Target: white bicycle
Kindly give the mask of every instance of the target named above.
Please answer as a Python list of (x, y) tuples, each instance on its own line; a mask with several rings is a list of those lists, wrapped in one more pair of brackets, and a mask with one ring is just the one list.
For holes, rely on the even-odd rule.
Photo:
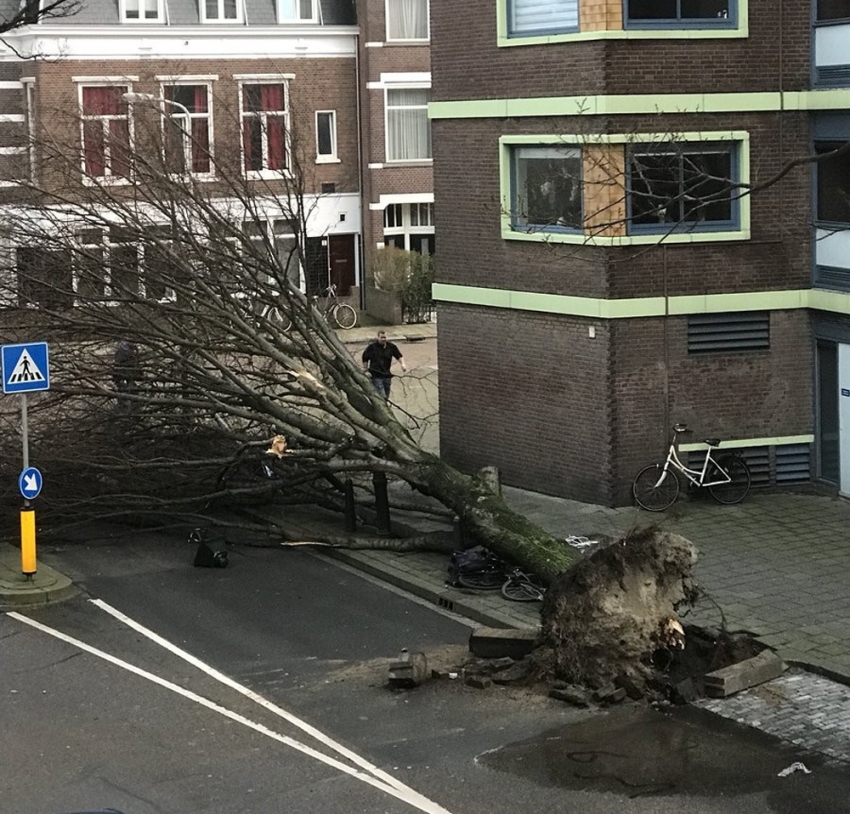
[(681, 486), (676, 471), (684, 475), (692, 485), (699, 487), (706, 487), (717, 502), (728, 505), (740, 503), (750, 491), (751, 475), (748, 466), (739, 454), (725, 452), (714, 457), (712, 450), (720, 445), (720, 439), (705, 439), (708, 449), (701, 469), (692, 469), (683, 464), (677, 455), (678, 436), (688, 430), (686, 425), (678, 424), (673, 427), (673, 435), (665, 463), (646, 466), (635, 477), (632, 490), (637, 504), (648, 511), (660, 512), (670, 507), (678, 497)]
[[(318, 304), (319, 296), (314, 296), (313, 301), (323, 317), (345, 331), (352, 328), (357, 324), (357, 312), (352, 306), (339, 300), (335, 284), (331, 285), (321, 293), (326, 302), (320, 308)], [(292, 319), (285, 307), (280, 305), (268, 305), (263, 310), (262, 315), (265, 319), (279, 330), (285, 332), (290, 330), (292, 326)]]

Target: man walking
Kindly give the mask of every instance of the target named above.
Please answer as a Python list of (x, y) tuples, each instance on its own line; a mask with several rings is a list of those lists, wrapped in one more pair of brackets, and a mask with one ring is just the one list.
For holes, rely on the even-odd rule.
[(377, 333), (377, 339), (372, 341), (364, 350), (362, 356), (363, 369), (370, 374), (374, 388), (385, 400), (389, 399), (392, 378), (391, 367), (393, 359), (397, 359), (403, 372), (406, 372), (406, 366), (402, 355), (397, 345), (387, 340), (386, 332), (382, 330)]

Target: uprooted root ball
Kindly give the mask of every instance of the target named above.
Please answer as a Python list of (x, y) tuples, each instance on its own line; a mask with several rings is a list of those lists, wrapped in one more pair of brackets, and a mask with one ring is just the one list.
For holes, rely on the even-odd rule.
[(677, 647), (678, 608), (693, 603), (698, 593), (692, 571), (697, 559), (696, 547), (681, 536), (651, 528), (630, 535), (597, 551), (557, 578), (547, 591), (542, 610), (542, 644), (551, 654), (552, 677), (596, 689), (613, 681), (642, 691), (658, 673), (651, 656), (661, 647)]

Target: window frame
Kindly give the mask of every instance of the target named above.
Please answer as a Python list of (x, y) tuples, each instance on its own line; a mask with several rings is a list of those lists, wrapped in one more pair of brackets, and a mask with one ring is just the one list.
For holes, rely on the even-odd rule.
[[(287, 0), (276, 0), (275, 4), (278, 24), (290, 24), (303, 25), (316, 24), (319, 22), (318, 15), (318, 0), (311, 0), (311, 16), (307, 19), (299, 15), (295, 17), (285, 17), (283, 13), (284, 8), (283, 4)], [(296, 5), (300, 10), (300, 4), (301, 0), (295, 0)]]
[(390, 31), (390, 7), (394, 0), (385, 0), (384, 6), (385, 16), (385, 41), (388, 43), (405, 43), (409, 44), (424, 43), (430, 42), (430, 0), (419, 0), (425, 4), (426, 35), (424, 38), (416, 37), (407, 38), (399, 37), (392, 37)]
[[(238, 85), (240, 162), (244, 178), (251, 180), (271, 180), (284, 177), (292, 177), (292, 139), (290, 89), (288, 76), (273, 77), (240, 79)], [(271, 169), (267, 167), (269, 151), (267, 127), (263, 126), (263, 136), (262, 147), (263, 155), (262, 168), (258, 170), (249, 170), (246, 165), (244, 134), (244, 123), (246, 118), (256, 118), (267, 119), (270, 117), (283, 118), (285, 135), (284, 151), (285, 157), (285, 169)], [(245, 111), (245, 100), (244, 89), (245, 85), (278, 85), (283, 87), (284, 111)]]
[[(316, 110), (315, 115), (316, 149), (316, 163), (340, 163), (340, 159), (338, 153), (338, 139), (337, 116), (336, 110)], [(322, 115), (330, 116), (330, 128), (331, 152), (324, 154), (320, 152), (320, 145), (321, 141), (320, 137), (319, 120)]]
[[(847, 219), (842, 221), (825, 219), (820, 217), (821, 188), (820, 179), (820, 167), (828, 164), (828, 161), (820, 161), (815, 163), (814, 174), (813, 219), (815, 227), (830, 230), (840, 229), (845, 230), (850, 224), (850, 189), (847, 190)], [(828, 139), (820, 138), (814, 140), (813, 146), (816, 154), (818, 153), (818, 148), (831, 145), (825, 152), (829, 152), (842, 146), (847, 142), (837, 139)], [(850, 160), (846, 155), (844, 160)]]
[[(134, 124), (131, 105), (122, 99), (125, 115), (103, 114), (85, 114), (84, 109), (84, 89), (103, 88), (124, 88), (121, 94), (133, 91), (133, 84), (131, 80), (124, 81), (100, 80), (94, 79), (77, 81), (78, 106), (80, 121), (80, 136), (81, 168), (83, 183), (87, 185), (104, 184), (116, 185), (129, 184), (133, 179), (132, 155), (134, 144)], [(109, 171), (102, 175), (93, 175), (89, 173), (86, 164), (86, 122), (102, 121), (104, 145), (104, 169)], [(114, 120), (127, 120), (127, 129), (128, 175), (113, 174), (110, 144), (109, 122)]]
[(576, 22), (575, 26), (540, 28), (518, 31), (514, 28), (514, 7), (516, 0), (502, 0), (505, 4), (504, 21), (507, 38), (516, 39), (521, 39), (539, 37), (559, 36), (580, 33), (580, 12), (581, 0), (576, 0)]
[[(385, 163), (392, 165), (417, 164), (433, 164), (433, 149), (432, 132), (428, 109), (431, 99), (431, 83), (388, 83), (384, 89), (384, 141)], [(404, 158), (390, 158), (390, 114), (390, 110), (423, 110), (428, 126), (428, 157)], [(429, 98), (425, 105), (396, 105), (391, 107), (389, 104), (390, 92), (402, 90), (427, 90)]]
[(820, 17), (820, 0), (815, 0), (814, 6), (813, 19), (816, 26), (824, 26), (846, 24), (850, 19), (850, 8), (848, 8), (848, 13), (842, 17)]
[[(525, 144), (513, 145), (510, 149), (510, 201), (509, 212), (511, 228), (516, 231), (529, 233), (546, 234), (583, 234), (585, 213), (584, 198), (584, 191), (583, 152), (581, 145), (571, 144), (562, 144), (542, 143), (540, 144)], [(578, 155), (565, 157), (578, 158), (579, 166), (579, 176), (577, 181), (580, 192), (579, 205), (579, 225), (575, 226), (551, 224), (523, 223), (519, 222), (517, 212), (518, 176), (517, 159), (519, 150), (535, 150), (533, 149), (570, 151)]]
[(728, 0), (730, 12), (726, 18), (681, 18), (681, 4), (684, 0), (675, 0), (678, 10), (676, 18), (672, 18), (653, 20), (631, 20), (629, 14), (631, 0), (623, 0), (623, 29), (628, 30), (676, 30), (689, 29), (718, 30), (737, 29), (739, 24), (739, 3), (743, 0)]
[[(163, 158), (167, 170), (168, 167), (167, 136), (166, 129), (171, 121), (187, 118), (184, 111), (167, 100), (166, 89), (172, 87), (205, 87), (207, 96), (205, 113), (194, 113), (189, 111), (188, 127), (181, 127), (183, 147), (183, 160), (186, 171), (169, 173), (174, 176), (181, 176), (199, 179), (210, 179), (215, 177), (213, 96), (212, 81), (189, 78), (174, 78), (160, 83), (160, 98)], [(209, 170), (204, 172), (193, 172), (193, 148), (195, 144), (191, 123), (196, 120), (207, 120), (207, 139), (209, 159)]]
[(244, 5), (243, 0), (234, 0), (236, 13), (234, 17), (223, 17), (226, 0), (215, 0), (220, 15), (216, 17), (211, 17), (207, 16), (207, 4), (208, 0), (199, 0), (200, 21), (203, 25), (207, 23), (217, 25), (241, 25), (244, 21)]
[[(430, 247), (429, 255), (433, 256), (435, 247), (434, 205), (433, 196), (430, 196), (431, 200), (393, 200), (384, 206), (382, 222), (382, 242), (378, 245), (378, 249), (390, 246), (395, 246), (407, 251), (419, 251), (411, 247), (415, 237), (428, 239)], [(430, 223), (426, 224), (418, 223), (414, 224), (413, 211), (416, 206), (417, 217), (416, 221), (421, 221), (420, 215), (424, 206), (429, 214)], [(389, 212), (393, 212), (393, 226), (387, 226)], [(397, 245), (400, 237), (402, 245)]]
[(744, 187), (751, 182), (750, 133), (745, 130), (725, 130), (654, 133), (608, 133), (604, 134), (554, 133), (523, 133), (499, 136), (500, 231), (502, 240), (570, 244), (577, 245), (615, 247), (656, 245), (660, 243), (670, 244), (750, 241), (751, 237), (751, 197), (743, 194), (739, 199), (739, 224), (736, 229), (723, 231), (676, 231), (664, 233), (636, 234), (627, 232), (625, 213), (622, 219), (623, 229), (616, 233), (594, 231), (592, 224), (594, 213), (588, 210), (585, 214), (587, 228), (582, 232), (535, 232), (517, 231), (511, 224), (510, 203), (511, 199), (510, 152), (513, 145), (535, 145), (540, 144), (579, 145), (591, 148), (608, 147), (620, 154), (616, 159), (624, 169), (626, 146), (635, 143), (655, 144), (673, 140), (681, 142), (729, 142), (737, 146), (739, 166), (737, 181)]
[[(723, 146), (722, 152), (728, 152), (730, 157), (730, 183), (741, 184), (739, 151), (734, 141), (723, 142), (707, 141), (694, 142), (688, 141), (671, 141), (666, 142), (655, 142), (647, 144), (638, 143), (627, 145), (625, 158), (626, 178), (626, 230), (628, 235), (664, 235), (672, 233), (717, 232), (737, 231), (741, 227), (740, 204), (741, 196), (730, 200), (730, 219), (721, 221), (700, 222), (686, 221), (666, 222), (655, 224), (634, 224), (633, 219), (633, 190), (632, 157), (639, 149), (641, 154), (669, 154), (664, 148), (666, 144), (672, 143), (674, 148), (686, 148), (690, 145), (701, 145), (708, 148)], [(677, 149), (676, 152), (681, 156), (689, 153), (688, 149)], [(701, 151), (718, 153), (721, 150), (714, 149)], [(695, 149), (689, 152), (697, 153), (701, 152)]]
[[(128, 16), (127, 4), (128, 0), (119, 0), (119, 12), (122, 23), (127, 23), (136, 25), (141, 24), (158, 24), (164, 22), (164, 5), (163, 0), (136, 0), (139, 6), (139, 17), (135, 18)], [(153, 17), (142, 16), (141, 12), (143, 7), (151, 5), (155, 6), (157, 16)]]

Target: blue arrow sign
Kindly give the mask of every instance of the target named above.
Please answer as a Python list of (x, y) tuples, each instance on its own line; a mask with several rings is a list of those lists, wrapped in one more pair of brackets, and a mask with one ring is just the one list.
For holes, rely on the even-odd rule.
[(47, 342), (33, 343), (2, 346), (2, 365), (3, 393), (10, 394), (46, 390), (50, 388), (49, 375), (48, 350)]
[(26, 499), (33, 499), (38, 496), (42, 488), (43, 480), (41, 472), (36, 467), (29, 467), (21, 472), (19, 479), (19, 489), (22, 496)]

